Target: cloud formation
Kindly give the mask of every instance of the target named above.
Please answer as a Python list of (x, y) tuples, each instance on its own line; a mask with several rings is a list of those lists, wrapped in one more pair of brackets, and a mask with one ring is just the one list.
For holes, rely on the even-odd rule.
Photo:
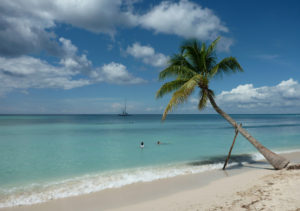
[[(229, 31), (217, 16), (209, 9), (203, 8), (198, 4), (186, 0), (182, 0), (178, 2), (164, 1), (143, 13), (138, 13), (135, 9), (136, 0), (87, 0), (83, 1), (69, 0), (45, 0), (41, 1), (33, 0), (1, 0), (0, 6), (0, 93), (4, 94), (14, 89), (46, 88), (70, 89), (95, 83), (104, 82), (120, 84), (133, 84), (146, 82), (143, 79), (133, 76), (124, 65), (113, 62), (107, 63), (100, 67), (95, 67), (85, 54), (79, 54), (76, 46), (70, 40), (57, 36), (54, 31), (59, 24), (64, 24), (83, 29), (96, 33), (102, 33), (114, 36), (118, 28), (138, 27), (151, 30), (156, 33), (173, 34), (187, 38), (192, 37), (205, 40), (213, 39), (220, 33), (225, 33)], [(158, 53), (150, 46), (144, 46), (134, 42), (133, 46), (128, 46), (127, 53), (150, 65), (160, 67), (164, 66), (168, 58), (164, 54)], [(32, 57), (42, 52), (47, 56), (54, 56), (53, 62)]]
[[(42, 50), (44, 50), (52, 54), (59, 54), (59, 47), (58, 42), (54, 41), (55, 35), (53, 32), (44, 30), (53, 28), (56, 25), (52, 19), (42, 12), (39, 13), (34, 6), (33, 2), (26, 1), (14, 1), (4, 0), (0, 2), (0, 48), (0, 56), (10, 57), (23, 55), (30, 53), (36, 53)], [(36, 0), (36, 4), (38, 4)]]
[(4, 56), (9, 57), (18, 56), (30, 53), (36, 53), (41, 51), (45, 51), (56, 56), (60, 56), (60, 47), (56, 40), (56, 36), (53, 30), (59, 23), (69, 24), (75, 27), (82, 28), (97, 33), (105, 33), (110, 35), (114, 35), (118, 26), (127, 27), (136, 25), (136, 19), (130, 9), (131, 1), (127, 1), (117, 0), (113, 1), (109, 0), (87, 0), (83, 1), (65, 0), (42, 0), (44, 1), (28, 0), (25, 1), (21, 0), (2, 0), (0, 3), (0, 52), (0, 56)]
[[(300, 105), (300, 84), (292, 78), (281, 82), (275, 86), (265, 86), (256, 88), (251, 84), (240, 85), (233, 89), (229, 91), (224, 91), (219, 94), (216, 98), (217, 103), (222, 107), (227, 107), (225, 106), (233, 107), (235, 106), (239, 109), (243, 109), (247, 113), (247, 109), (254, 110), (266, 110), (270, 109), (274, 110), (274, 108), (281, 109), (285, 109), (286, 113), (290, 107), (292, 109)], [(291, 109), (290, 112), (294, 112)]]
[(87, 85), (91, 83), (86, 79), (81, 79), (73, 80), (72, 77), (76, 75), (76, 72), (63, 66), (58, 66), (58, 67), (51, 65), (47, 62), (39, 59), (28, 56), (24, 56), (16, 58), (8, 58), (0, 57), (0, 96), (14, 89), (42, 88), (55, 88), (70, 89)]
[(195, 38), (203, 40), (211, 40), (216, 38), (218, 34), (230, 31), (213, 12), (213, 11), (207, 8), (203, 8), (198, 4), (191, 2), (187, 0), (182, 0), (178, 2), (164, 1), (158, 5), (154, 7), (147, 13), (141, 16), (139, 21), (142, 27), (153, 30), (157, 33), (174, 34), (186, 38)]
[(132, 46), (128, 46), (126, 50), (127, 53), (134, 57), (138, 59), (142, 59), (142, 61), (146, 64), (153, 65), (151, 66), (161, 67), (166, 66), (167, 63), (169, 58), (163, 54), (161, 53), (156, 53), (153, 47), (149, 46), (141, 45), (140, 44), (136, 42)]
[(144, 83), (145, 80), (131, 75), (124, 65), (112, 62), (99, 67), (93, 67), (92, 62), (88, 60), (86, 54), (78, 55), (78, 50), (76, 46), (74, 46), (70, 40), (64, 38), (60, 38), (61, 48), (64, 52), (64, 56), (60, 60), (57, 65), (53, 65), (46, 61), (29, 56), (11, 57), (13, 58), (0, 57), (0, 95), (4, 95), (6, 93), (15, 89), (25, 90), (29, 88), (46, 88), (69, 89), (85, 86), (95, 83), (104, 82), (116, 84), (131, 84)]
[(116, 84), (132, 84), (145, 83), (146, 81), (144, 79), (132, 76), (128, 71), (126, 67), (122, 64), (112, 62), (108, 64), (104, 64), (102, 67), (96, 69), (90, 73), (90, 76), (95, 80), (99, 82), (100, 81), (105, 81), (109, 83)]
[[(197, 38), (203, 40), (211, 40), (216, 38), (218, 34), (228, 32), (228, 29), (214, 13), (209, 8), (203, 8), (198, 4), (186, 0), (182, 0), (178, 2), (164, 1), (143, 14), (139, 14), (134, 11), (134, 0), (87, 0), (83, 1), (67, 0), (45, 0), (41, 1), (31, 0), (2, 0), (0, 3), (0, 56), (11, 57), (43, 51), (55, 56), (61, 56), (61, 50), (55, 34), (54, 29), (58, 23), (64, 23), (96, 33), (104, 33), (113, 36), (119, 27), (134, 27), (138, 26), (147, 29), (154, 30), (155, 33), (173, 34), (187, 38)], [(225, 43), (231, 45), (230, 41)]]

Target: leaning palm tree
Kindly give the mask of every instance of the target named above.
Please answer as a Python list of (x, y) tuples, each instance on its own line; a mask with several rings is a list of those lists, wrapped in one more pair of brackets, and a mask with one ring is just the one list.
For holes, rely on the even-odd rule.
[(214, 92), (209, 88), (209, 83), (215, 76), (231, 73), (242, 72), (243, 70), (235, 57), (229, 57), (225, 58), (218, 63), (215, 51), (217, 43), (220, 39), (220, 36), (207, 47), (205, 43), (200, 44), (196, 40), (187, 42), (181, 46), (181, 50), (179, 54), (175, 54), (169, 61), (169, 66), (159, 73), (159, 79), (163, 80), (169, 77), (173, 77), (173, 80), (162, 85), (162, 87), (157, 91), (156, 96), (158, 99), (168, 93), (173, 93), (172, 97), (163, 114), (162, 120), (164, 120), (170, 111), (179, 104), (187, 101), (188, 97), (192, 94), (196, 87), (200, 88), (200, 93), (199, 91), (200, 99), (198, 105), (198, 109), (201, 110), (206, 107), (208, 100), (209, 100), (213, 108), (244, 136), (266, 159), (275, 169), (283, 169), (288, 165), (289, 161), (266, 148), (247, 132), (242, 126), (237, 124), (231, 117), (218, 107), (214, 98)]

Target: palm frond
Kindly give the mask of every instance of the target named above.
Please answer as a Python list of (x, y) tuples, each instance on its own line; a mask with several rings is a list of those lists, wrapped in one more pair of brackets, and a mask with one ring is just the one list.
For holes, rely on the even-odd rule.
[(178, 79), (174, 80), (170, 82), (168, 82), (163, 85), (162, 86), (157, 92), (156, 94), (156, 98), (160, 98), (164, 96), (166, 94), (178, 89), (185, 83), (189, 80), (187, 79)]
[(197, 40), (195, 39), (188, 39), (190, 40), (186, 40), (180, 47), (181, 52), (182, 56), (184, 52), (188, 46), (193, 46), (196, 42), (197, 44)]
[(217, 39), (213, 41), (209, 47), (207, 49), (207, 55), (210, 55), (215, 52), (216, 46), (220, 39), (221, 39), (220, 35), (218, 38), (217, 36)]
[(206, 66), (207, 70), (211, 70), (216, 64), (216, 60), (217, 60), (215, 53), (215, 51), (217, 44), (219, 41), (221, 37), (218, 37), (217, 39), (213, 41), (209, 47), (208, 47), (206, 51), (205, 58)]
[(215, 75), (220, 75), (224, 73), (226, 74), (231, 73), (239, 72), (243, 72), (243, 70), (239, 63), (237, 62), (236, 58), (232, 57), (229, 57), (225, 58), (213, 67), (210, 72), (210, 77), (213, 77)]
[(160, 80), (163, 80), (168, 77), (172, 77), (176, 76), (182, 78), (190, 78), (197, 74), (191, 69), (185, 66), (179, 65), (172, 65), (166, 68), (162, 71), (160, 72), (159, 77)]
[(215, 67), (217, 58), (213, 55), (210, 55), (206, 54), (205, 61), (206, 65), (206, 69), (208, 70), (207, 72), (209, 73), (212, 68)]
[(203, 72), (203, 66), (204, 68), (203, 61), (203, 53), (205, 53), (206, 49), (206, 47), (205, 43), (202, 43), (201, 48), (199, 45), (197, 41), (198, 40), (190, 40), (186, 42), (185, 43), (185, 44), (181, 46), (181, 52), (184, 57), (186, 57), (186, 58), (193, 67), (193, 68), (197, 73), (201, 73), (202, 70)]
[(215, 66), (210, 69), (209, 76), (211, 78), (217, 74), (219, 70), (219, 64), (216, 64)]
[(194, 46), (190, 45), (192, 46), (185, 46), (185, 50), (183, 56), (185, 56), (191, 65), (194, 67), (195, 71), (199, 73), (199, 66), (201, 66), (200, 63), (201, 62), (199, 54), (194, 48)]
[(201, 67), (199, 67), (203, 70), (202, 72), (206, 75), (208, 71), (207, 68), (206, 61), (207, 63), (206, 56), (206, 47), (205, 43), (202, 44), (201, 53)]
[(169, 66), (177, 65), (182, 66), (188, 67), (188, 68), (193, 70), (194, 67), (192, 66), (182, 54), (177, 54), (173, 55), (170, 59), (168, 63), (169, 63)]
[(243, 72), (243, 69), (234, 57), (228, 57), (217, 63), (216, 50), (216, 46), (220, 39), (220, 36), (207, 47), (205, 43), (200, 44), (197, 40), (192, 40), (188, 41), (181, 46), (180, 54), (177, 54), (172, 57), (169, 62), (169, 67), (160, 72), (159, 79), (163, 79), (176, 76), (176, 80), (164, 84), (156, 94), (157, 98), (161, 97), (170, 92), (174, 92), (163, 114), (162, 121), (170, 111), (179, 104), (185, 102), (197, 86), (201, 89), (200, 94), (200, 99), (198, 105), (199, 110), (203, 109), (207, 104), (209, 98), (215, 96), (213, 91), (209, 87), (210, 80), (216, 75), (220, 75), (227, 73)]
[(203, 41), (201, 48), (201, 53), (206, 51), (206, 45)]
[(179, 104), (180, 104), (186, 101), (188, 97), (192, 94), (195, 88), (198, 84), (201, 76), (200, 75), (196, 75), (189, 80), (178, 90), (174, 93), (165, 110), (163, 115), (162, 120), (165, 120), (167, 114), (175, 107)]

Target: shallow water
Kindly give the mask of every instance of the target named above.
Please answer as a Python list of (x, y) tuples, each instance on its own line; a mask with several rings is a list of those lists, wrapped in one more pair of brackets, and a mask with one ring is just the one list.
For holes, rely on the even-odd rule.
[[(22, 204), (29, 204), (56, 198), (87, 193), (112, 187), (117, 187), (139, 181), (150, 181), (155, 179), (190, 173), (200, 172), (221, 167), (224, 158), (227, 154), (234, 135), (234, 130), (227, 122), (217, 115), (169, 115), (167, 120), (163, 124), (160, 120), (161, 115), (136, 115), (125, 117), (113, 115), (2, 115), (0, 121), (0, 207)], [(239, 123), (263, 144), (274, 151), (282, 151), (300, 149), (300, 115), (231, 115)], [(232, 154), (256, 153), (256, 151), (248, 141), (239, 135)], [(237, 156), (234, 162), (245, 162), (260, 158), (253, 156)], [(139, 145), (142, 140), (145, 144), (144, 149), (140, 149)], [(158, 140), (163, 143), (159, 145), (155, 144)]]

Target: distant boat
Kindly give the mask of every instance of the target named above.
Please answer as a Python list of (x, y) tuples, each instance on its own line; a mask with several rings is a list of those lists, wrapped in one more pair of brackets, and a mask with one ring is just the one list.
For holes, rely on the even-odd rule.
[(125, 103), (124, 108), (121, 114), (117, 114), (120, 116), (129, 116), (131, 115), (127, 113), (126, 110), (126, 100)]

